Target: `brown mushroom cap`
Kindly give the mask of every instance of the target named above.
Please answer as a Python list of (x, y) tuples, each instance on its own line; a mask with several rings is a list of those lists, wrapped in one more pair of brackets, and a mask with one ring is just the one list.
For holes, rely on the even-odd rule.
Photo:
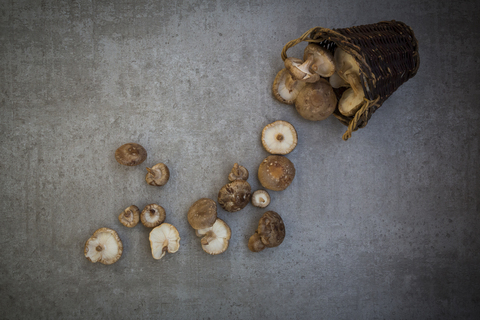
[(272, 92), (275, 98), (279, 101), (286, 104), (293, 104), (298, 94), (303, 88), (306, 84), (306, 82), (293, 79), (290, 73), (284, 68), (278, 72), (274, 80), (272, 87)]
[(236, 180), (223, 186), (220, 190), (218, 194), (218, 202), (221, 207), (225, 210), (229, 212), (234, 212), (238, 211), (242, 209), (249, 203), (251, 195), (251, 186), (247, 181), (243, 180)]
[(303, 118), (314, 121), (324, 120), (334, 112), (337, 102), (336, 96), (329, 82), (324, 79), (320, 79), (317, 83), (309, 84), (299, 93), (295, 102), (296, 109)]
[(291, 75), (294, 80), (298, 80), (310, 83), (314, 83), (320, 79), (320, 76), (316, 73), (311, 73), (309, 69), (307, 68), (303, 68), (302, 66), (304, 62), (303, 60), (296, 58), (291, 58), (293, 57), (285, 59), (284, 63), (287, 70)]
[(156, 186), (162, 186), (166, 184), (168, 182), (170, 174), (168, 167), (164, 164), (163, 163), (159, 163), (150, 168), (145, 168), (148, 172), (145, 177), (146, 181), (149, 185)]
[(147, 153), (145, 149), (140, 145), (136, 143), (127, 143), (118, 148), (115, 153), (115, 157), (118, 162), (123, 165), (131, 166), (135, 166), (141, 164), (147, 157)]
[(196, 201), (190, 208), (188, 212), (188, 221), (192, 228), (196, 229), (204, 229), (212, 226), (215, 222), (217, 218), (217, 206), (216, 202), (207, 198), (203, 198)]
[(112, 229), (108, 228), (101, 228), (96, 230), (92, 236), (87, 241), (85, 245), (84, 252), (85, 257), (90, 261), (94, 263), (99, 262), (103, 264), (108, 265), (112, 264), (119, 260), (122, 255), (123, 251), (123, 244), (116, 231)]
[(282, 219), (279, 214), (273, 211), (269, 211), (264, 214), (260, 220), (258, 225), (257, 232), (263, 244), (267, 247), (275, 247), (280, 245), (283, 241), (285, 237), (285, 227)]
[(247, 180), (249, 176), (249, 174), (248, 170), (244, 167), (235, 163), (228, 177), (229, 181), (242, 180)]
[(144, 226), (149, 228), (153, 228), (161, 224), (165, 221), (166, 215), (164, 208), (157, 204), (150, 204), (146, 206), (145, 207), (141, 213), (141, 221)]
[(248, 247), (252, 252), (259, 252), (266, 248), (265, 247), (265, 246), (261, 240), (261, 239), (258, 233), (256, 232), (249, 238)]
[(293, 180), (295, 176), (295, 169), (293, 163), (287, 158), (283, 156), (279, 155), (271, 155), (264, 159), (261, 163), (258, 170), (258, 176), (259, 180), (263, 187), (275, 191), (281, 191), (286, 189), (290, 184)]
[(317, 44), (309, 43), (305, 49), (303, 58), (305, 61), (306, 67), (308, 67), (310, 71), (318, 74), (323, 77), (328, 77), (332, 76), (335, 71), (335, 67), (334, 58), (333, 54), (325, 48)]
[(132, 205), (128, 207), (119, 215), (118, 220), (125, 226), (130, 228), (135, 226), (137, 225), (139, 221), (140, 211), (138, 207), (134, 205)]

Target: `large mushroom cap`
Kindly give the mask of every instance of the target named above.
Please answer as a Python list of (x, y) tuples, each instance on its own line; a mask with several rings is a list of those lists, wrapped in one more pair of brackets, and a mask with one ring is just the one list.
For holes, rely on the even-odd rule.
[(145, 169), (149, 172), (146, 174), (146, 181), (149, 185), (156, 186), (161, 186), (165, 185), (168, 181), (170, 176), (170, 173), (168, 168), (165, 164), (161, 163), (158, 163), (151, 168), (146, 167), (148, 168)]
[(258, 176), (259, 180), (263, 187), (275, 191), (281, 191), (286, 189), (290, 185), (293, 180), (295, 176), (295, 169), (293, 163), (287, 158), (283, 156), (279, 155), (271, 155), (264, 159), (260, 165), (258, 171)]
[(123, 245), (116, 231), (112, 229), (108, 228), (101, 228), (96, 230), (92, 236), (87, 241), (85, 245), (84, 252), (85, 257), (90, 261), (94, 263), (99, 262), (103, 264), (108, 265), (112, 264), (119, 260), (122, 255), (123, 251)]
[(153, 229), (150, 233), (149, 237), (151, 248), (152, 255), (154, 259), (160, 259), (164, 256), (166, 252), (170, 253), (174, 253), (178, 251), (180, 244), (179, 245), (180, 237), (178, 231), (173, 225), (167, 223), (163, 223)]
[(138, 224), (140, 216), (140, 211), (138, 207), (134, 205), (132, 205), (128, 207), (118, 216), (120, 222), (125, 226), (130, 228), (135, 226)]
[(242, 209), (249, 203), (251, 196), (251, 186), (247, 181), (243, 180), (236, 180), (223, 186), (220, 190), (218, 194), (218, 202), (221, 207), (225, 210), (229, 212), (234, 212), (238, 211)]
[(297, 137), (297, 133), (293, 125), (286, 121), (279, 120), (265, 126), (262, 132), (261, 138), (262, 144), (266, 151), (272, 154), (287, 154), (294, 150), (297, 144), (298, 139)]
[(147, 157), (147, 153), (145, 149), (140, 145), (136, 143), (127, 143), (118, 148), (115, 153), (115, 157), (118, 162), (123, 165), (131, 166), (135, 166), (141, 164)]
[(202, 247), (204, 251), (212, 255), (216, 255), (225, 252), (228, 247), (231, 236), (231, 230), (229, 226), (221, 219), (217, 219), (212, 227), (204, 229), (200, 229), (196, 231), (196, 236), (203, 237), (201, 240)]
[(264, 214), (260, 220), (258, 225), (257, 232), (263, 244), (267, 247), (275, 247), (281, 244), (285, 237), (285, 227), (282, 219), (279, 214), (273, 211), (269, 211)]
[(303, 118), (314, 121), (324, 120), (334, 112), (337, 102), (336, 96), (329, 82), (324, 79), (320, 79), (317, 83), (309, 84), (298, 94), (295, 104), (296, 109)]
[(141, 213), (141, 220), (142, 224), (146, 227), (151, 228), (155, 227), (161, 224), (165, 221), (166, 215), (165, 209), (161, 206), (157, 204), (150, 204), (146, 206), (145, 207)]
[(216, 202), (207, 198), (203, 198), (196, 201), (190, 208), (188, 212), (188, 221), (192, 228), (197, 229), (204, 229), (212, 226), (217, 218), (217, 206)]

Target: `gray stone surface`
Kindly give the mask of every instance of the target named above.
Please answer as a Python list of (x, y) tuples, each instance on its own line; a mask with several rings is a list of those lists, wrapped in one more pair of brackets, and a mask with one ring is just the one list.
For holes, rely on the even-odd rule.
[[(27, 1), (0, 2), (0, 223), (0, 319), (147, 319), (164, 317), (174, 319), (475, 319), (480, 314), (479, 169), (479, 6), (477, 1), (212, 1)], [(338, 28), (395, 19), (412, 26), (420, 43), (421, 66), (418, 75), (400, 87), (374, 115), (366, 128), (356, 132), (347, 143), (341, 140), (345, 127), (332, 117), (317, 123), (302, 119), (293, 108), (274, 101), (270, 89), (275, 75), (282, 67), (280, 53), (284, 44), (314, 26)], [(264, 210), (249, 206), (236, 214), (219, 210), (219, 216), (229, 224), (233, 233), (229, 249), (220, 256), (208, 256), (185, 218), (190, 204), (202, 197), (215, 198), (236, 161), (250, 169), (252, 189), (260, 188), (255, 169), (266, 155), (259, 140), (264, 125), (280, 118), (294, 124), (299, 134), (299, 146), (288, 156), (296, 166), (297, 175), (291, 186), (283, 192), (273, 192), (270, 208), (283, 216), (288, 234), (282, 246), (254, 254), (247, 249), (247, 242)], [(125, 207), (135, 203), (140, 208), (155, 201), (167, 210), (167, 221), (177, 227), (182, 238), (180, 250), (157, 261), (151, 257), (147, 229), (141, 225), (127, 230), (116, 218)], [(85, 241), (100, 226), (116, 229), (124, 243), (124, 255), (112, 266), (89, 263), (82, 253)], [(148, 150), (148, 160), (139, 167), (123, 167), (114, 160), (114, 150), (126, 142), (138, 142)], [(161, 161), (169, 165), (172, 179), (162, 188), (149, 187), (144, 181), (145, 168)], [(290, 55), (302, 57), (303, 44), (288, 51)]]

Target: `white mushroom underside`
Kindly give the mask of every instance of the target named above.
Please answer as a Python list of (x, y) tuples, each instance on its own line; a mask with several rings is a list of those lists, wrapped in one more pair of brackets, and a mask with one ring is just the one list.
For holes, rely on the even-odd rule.
[(260, 206), (264, 206), (268, 201), (267, 197), (262, 193), (254, 193), (253, 196), (253, 202), (258, 204)]
[(197, 236), (202, 236), (206, 235), (208, 237), (206, 234), (210, 232), (210, 235), (208, 244), (202, 244), (203, 250), (211, 254), (218, 254), (222, 253), (227, 249), (228, 245), (228, 241), (231, 237), (230, 229), (227, 224), (220, 219), (217, 219), (212, 227), (207, 228), (203, 229), (198, 229), (196, 232)]
[[(96, 238), (92, 238), (87, 245), (88, 249), (86, 256), (88, 258), (93, 262), (97, 262), (101, 260), (101, 259), (105, 260), (109, 260), (114, 258), (118, 255), (119, 248), (118, 244), (114, 236), (109, 233), (105, 232), (100, 232)], [(97, 247), (100, 246), (102, 250), (98, 252)]]
[(353, 114), (360, 108), (360, 104), (363, 102), (364, 96), (363, 91), (362, 91), (357, 95), (356, 96), (352, 88), (348, 88), (343, 94), (339, 102), (338, 108), (341, 113), (347, 116), (351, 116)]
[[(152, 230), (149, 237), (151, 245), (152, 255), (154, 259), (161, 259), (165, 255), (166, 251), (170, 253), (174, 253), (178, 251), (180, 238), (177, 230), (172, 226), (168, 224), (162, 224)], [(165, 251), (163, 247), (167, 246), (167, 250)]]
[(144, 216), (145, 220), (150, 223), (154, 223), (158, 221), (159, 219), (159, 213), (157, 212), (156, 211), (153, 215), (149, 212), (147, 212)]
[[(266, 144), (271, 150), (272, 153), (281, 153), (285, 151), (290, 149), (295, 143), (294, 137), (289, 127), (283, 124), (278, 124), (278, 125), (267, 128), (264, 133), (264, 140)], [(279, 135), (283, 136), (281, 140), (277, 139)]]

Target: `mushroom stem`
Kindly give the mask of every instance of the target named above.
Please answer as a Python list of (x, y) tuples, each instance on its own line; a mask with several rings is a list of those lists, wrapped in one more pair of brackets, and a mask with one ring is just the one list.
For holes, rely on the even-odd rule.
[(155, 175), (155, 173), (152, 168), (148, 168), (147, 166), (146, 170), (149, 171), (147, 172), (153, 175)]
[(307, 58), (298, 68), (299, 69), (304, 72), (308, 74), (309, 72), (310, 74), (310, 69), (312, 65), (314, 62), (314, 56), (313, 54), (309, 54)]
[(201, 244), (203, 245), (207, 245), (213, 240), (216, 238), (214, 233), (212, 231), (208, 231), (205, 235), (201, 240)]
[(103, 249), (104, 248), (100, 245), (99, 244), (96, 248), (97, 253), (98, 252), (101, 252)]
[(168, 240), (165, 240), (163, 244), (162, 253), (162, 254), (168, 251)]
[(289, 92), (290, 93), (294, 90), (294, 86), (295, 86), (297, 80), (293, 79), (289, 72), (285, 79), (285, 87)]
[(358, 76), (353, 73), (348, 73), (350, 74), (345, 75), (347, 82), (349, 83), (355, 94), (356, 95), (360, 94), (359, 93), (360, 82)]

